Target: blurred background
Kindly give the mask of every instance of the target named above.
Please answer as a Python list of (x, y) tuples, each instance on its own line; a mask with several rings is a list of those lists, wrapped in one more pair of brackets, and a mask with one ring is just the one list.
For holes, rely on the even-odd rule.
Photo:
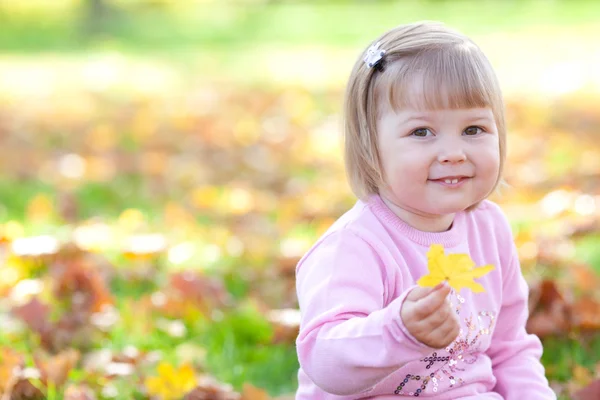
[(429, 1), (141, 0), (0, 0), (0, 392), (4, 399), (247, 399), (293, 398), (298, 367), (294, 345), (299, 317), (294, 284), (294, 265), (319, 235), (355, 201), (345, 181), (340, 149), (340, 112), (345, 81), (356, 58), (375, 37), (397, 24), (419, 20), (441, 20), (471, 36), (488, 55), (496, 69), (505, 94), (509, 129), (506, 180), (510, 186), (493, 199), (501, 204), (512, 222), (523, 270), (531, 286), (529, 330), (544, 339), (547, 376), (561, 398), (600, 398), (600, 304), (598, 296), (600, 265), (600, 63), (600, 2), (563, 0)]

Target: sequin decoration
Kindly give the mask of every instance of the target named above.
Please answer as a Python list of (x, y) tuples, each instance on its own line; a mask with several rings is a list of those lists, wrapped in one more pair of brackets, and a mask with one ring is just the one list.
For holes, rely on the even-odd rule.
[[(458, 337), (454, 342), (443, 350), (437, 351), (419, 360), (426, 364), (424, 369), (432, 371), (428, 375), (422, 376), (414, 374), (407, 374), (394, 391), (395, 395), (405, 395), (418, 397), (427, 390), (437, 393), (444, 386), (449, 388), (466, 383), (457, 375), (465, 371), (464, 364), (473, 364), (477, 359), (480, 352), (480, 340), (483, 335), (490, 335), (493, 331), (496, 314), (489, 311), (481, 311), (474, 315), (464, 318), (464, 327), (460, 329)], [(450, 305), (455, 311), (457, 315), (461, 315), (461, 309), (466, 300), (452, 289), (450, 295)], [(442, 354), (445, 349), (446, 354)]]

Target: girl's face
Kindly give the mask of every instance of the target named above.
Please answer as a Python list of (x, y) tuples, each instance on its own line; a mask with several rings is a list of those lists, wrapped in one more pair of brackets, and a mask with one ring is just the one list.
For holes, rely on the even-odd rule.
[(380, 189), (380, 196), (397, 215), (415, 228), (426, 231), (443, 231), (450, 227), (455, 213), (464, 210), (488, 196), (496, 183), (500, 168), (499, 137), (494, 117), (491, 108), (449, 109), (423, 111), (409, 108), (396, 112), (389, 107), (380, 113), (377, 124), (379, 151), (386, 185)]

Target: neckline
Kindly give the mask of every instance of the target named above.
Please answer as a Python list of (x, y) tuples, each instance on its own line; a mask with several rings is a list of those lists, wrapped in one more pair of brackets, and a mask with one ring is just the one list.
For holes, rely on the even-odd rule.
[(397, 229), (403, 235), (407, 237), (414, 242), (424, 246), (429, 246), (432, 244), (442, 244), (445, 248), (454, 247), (461, 243), (462, 237), (464, 221), (464, 212), (460, 212), (456, 213), (454, 220), (450, 229), (443, 232), (427, 232), (421, 231), (411, 226), (391, 211), (387, 205), (386, 205), (378, 194), (370, 196), (367, 202), (368, 206), (377, 217)]

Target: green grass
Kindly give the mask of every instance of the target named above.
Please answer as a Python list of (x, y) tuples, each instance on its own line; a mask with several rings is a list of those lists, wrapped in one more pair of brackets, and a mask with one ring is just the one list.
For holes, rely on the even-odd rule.
[(234, 387), (241, 388), (244, 382), (250, 382), (256, 386), (267, 390), (272, 394), (276, 395), (294, 392), (297, 386), (296, 375), (298, 364), (294, 345), (273, 345), (269, 344), (272, 334), (271, 326), (253, 308), (243, 308), (225, 316), (222, 320), (211, 323), (206, 333), (200, 335), (206, 344), (207, 356), (207, 367), (221, 380), (231, 383)]
[[(150, 190), (142, 178), (138, 176), (121, 174), (108, 184), (89, 182), (84, 182), (72, 191), (77, 203), (78, 217), (82, 219), (98, 216), (102, 217), (107, 216), (117, 217), (119, 213), (128, 208), (137, 208), (152, 215), (159, 211), (164, 199), (148, 192)], [(0, 179), (0, 221), (12, 219), (24, 219), (28, 203), (36, 194), (45, 194), (57, 202), (57, 193), (60, 193), (60, 188), (48, 183), (30, 180), (23, 181), (4, 177)]]
[(596, 272), (600, 274), (600, 248), (598, 244), (600, 240), (600, 235), (596, 234), (597, 235), (590, 235), (582, 238), (577, 241), (576, 252), (576, 258), (588, 263), (593, 267)]
[(186, 319), (187, 334), (181, 338), (174, 338), (157, 328), (148, 335), (142, 327), (148, 321), (140, 321), (134, 310), (124, 305), (126, 298), (139, 298), (139, 290), (130, 285), (128, 290), (122, 288), (118, 301), (122, 322), (112, 332), (107, 344), (111, 349), (120, 350), (127, 345), (133, 345), (145, 351), (160, 350), (165, 359), (175, 364), (183, 357), (201, 361), (207, 371), (223, 382), (229, 383), (237, 390), (241, 390), (244, 383), (249, 383), (266, 390), (273, 395), (278, 395), (294, 392), (297, 386), (296, 376), (298, 365), (294, 344), (271, 344), (273, 329), (271, 325), (253, 306), (243, 303), (235, 309), (205, 317), (198, 312)]
[[(98, 334), (81, 350), (90, 351), (106, 348), (118, 353), (128, 346), (133, 346), (143, 352), (159, 351), (162, 359), (176, 366), (187, 360), (201, 366), (205, 371), (223, 382), (230, 384), (238, 391), (242, 390), (244, 383), (250, 383), (269, 392), (273, 396), (293, 393), (296, 389), (298, 364), (294, 344), (272, 344), (273, 327), (255, 307), (247, 303), (240, 303), (237, 308), (217, 313), (211, 316), (204, 316), (199, 311), (185, 318), (186, 334), (182, 337), (174, 337), (158, 328), (157, 321), (164, 318), (157, 314), (146, 314), (140, 315), (138, 310), (133, 308), (128, 301), (140, 297), (143, 291), (146, 295), (157, 288), (153, 287), (140, 288), (136, 285), (115, 284), (118, 288), (116, 306), (119, 311), (120, 319), (104, 338)], [(28, 331), (16, 335), (2, 331), (0, 335), (0, 346), (7, 346), (28, 355), (40, 346), (38, 336)], [(128, 398), (142, 398), (128, 379), (124, 378), (115, 382), (120, 394), (128, 393)], [(77, 381), (86, 375), (82, 370), (73, 370), (70, 376)], [(148, 332), (148, 325), (153, 328)], [(34, 365), (32, 360), (28, 365)], [(151, 369), (150, 374), (156, 373)]]
[(361, 46), (371, 38), (398, 24), (422, 19), (441, 20), (471, 34), (482, 34), (506, 30), (534, 30), (541, 26), (576, 26), (595, 23), (600, 15), (600, 3), (591, 1), (528, 1), (514, 0), (492, 1), (380, 1), (360, 2), (340, 0), (323, 2), (279, 2), (267, 5), (251, 4), (235, 1), (211, 2), (188, 2), (181, 6), (129, 8), (113, 15), (108, 19), (102, 34), (89, 37), (83, 33), (82, 11), (78, 9), (54, 11), (50, 10), (17, 14), (11, 11), (10, 3), (0, 4), (0, 52), (76, 51), (103, 48), (115, 48), (138, 52), (201, 52), (218, 49), (243, 50), (260, 45), (285, 45)]
[[(543, 341), (544, 349), (542, 360), (546, 370), (546, 375), (550, 380), (554, 380), (562, 382), (567, 382), (572, 379), (573, 369), (576, 365), (582, 366), (588, 369), (592, 375), (596, 369), (597, 359), (597, 354), (600, 354), (600, 337), (597, 333), (591, 336), (575, 338), (563, 338), (553, 337), (547, 338)], [(559, 397), (559, 400), (567, 400), (570, 398), (565, 395)]]

